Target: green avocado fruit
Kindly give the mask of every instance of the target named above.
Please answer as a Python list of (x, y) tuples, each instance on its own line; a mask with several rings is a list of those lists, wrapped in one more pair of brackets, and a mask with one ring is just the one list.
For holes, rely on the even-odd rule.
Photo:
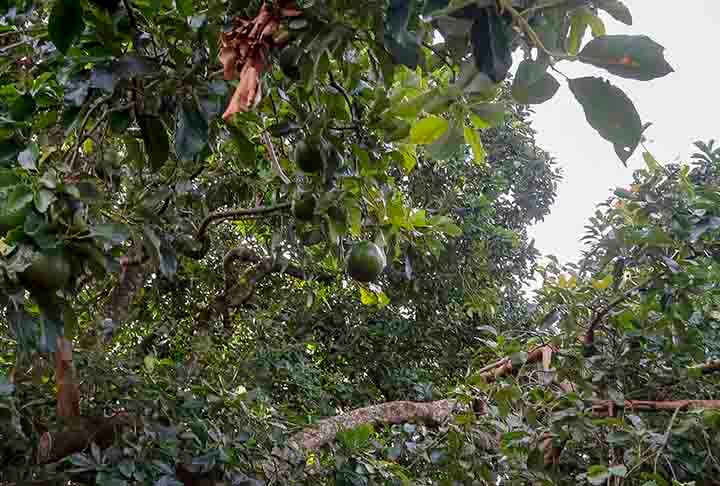
[(71, 273), (71, 265), (64, 255), (59, 253), (41, 254), (36, 257), (28, 268), (18, 275), (21, 282), (30, 291), (54, 292), (67, 286)]
[(323, 156), (320, 141), (313, 139), (300, 140), (296, 146), (294, 152), (294, 160), (297, 165), (303, 172), (310, 173), (317, 173), (323, 170)]
[(347, 263), (347, 270), (349, 275), (354, 279), (361, 282), (370, 282), (376, 279), (383, 271), (386, 265), (386, 256), (380, 247), (374, 243), (369, 241), (363, 241), (354, 245), (350, 253)]
[(316, 200), (312, 193), (305, 193), (293, 199), (292, 206), (292, 213), (298, 220), (306, 222), (313, 220), (316, 204)]

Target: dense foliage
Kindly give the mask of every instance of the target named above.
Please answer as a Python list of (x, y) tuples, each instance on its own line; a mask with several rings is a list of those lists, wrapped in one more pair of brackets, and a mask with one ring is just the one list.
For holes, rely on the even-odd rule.
[[(648, 153), (631, 189), (619, 189), (588, 225), (589, 252), (578, 265), (540, 264), (526, 228), (548, 214), (560, 175), (550, 156), (536, 145), (528, 106), (545, 102), (558, 92), (561, 61), (579, 61), (616, 75), (645, 82), (671, 73), (661, 46), (645, 36), (607, 35), (599, 11), (630, 25), (631, 15), (621, 1), (308, 1), (66, 0), (0, 0), (0, 181), (0, 482), (46, 484), (432, 484), (676, 484), (718, 476), (717, 405), (712, 378), (717, 356), (717, 236), (720, 229), (720, 151), (702, 143), (693, 166), (662, 166)], [(646, 127), (627, 95), (600, 76), (566, 80), (590, 124), (624, 162), (637, 150)], [(545, 283), (531, 305), (523, 290), (539, 267)], [(524, 57), (509, 80), (514, 51)]]

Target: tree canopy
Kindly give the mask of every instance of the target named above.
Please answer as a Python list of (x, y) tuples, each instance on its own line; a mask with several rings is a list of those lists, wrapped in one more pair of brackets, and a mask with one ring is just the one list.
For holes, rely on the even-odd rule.
[[(603, 18), (632, 25), (632, 14), (620, 0), (384, 0), (246, 1), (232, 0), (0, 0), (0, 438), (0, 484), (216, 485), (309, 484), (348, 485), (574, 484), (711, 485), (720, 472), (718, 432), (719, 309), (720, 149), (700, 141), (690, 164), (660, 164), (643, 144), (645, 124), (630, 98), (607, 77), (651, 81), (672, 73), (661, 45), (644, 35), (608, 35)], [(641, 149), (645, 164), (630, 187), (618, 189), (587, 223), (586, 252), (580, 262), (542, 261), (527, 230), (549, 213), (561, 174), (551, 155), (538, 146), (530, 122), (532, 107), (556, 96), (562, 80), (589, 122), (623, 164)], [(570, 79), (561, 70), (569, 61), (589, 64), (597, 75)], [(544, 280), (531, 301), (525, 288), (537, 271)]]

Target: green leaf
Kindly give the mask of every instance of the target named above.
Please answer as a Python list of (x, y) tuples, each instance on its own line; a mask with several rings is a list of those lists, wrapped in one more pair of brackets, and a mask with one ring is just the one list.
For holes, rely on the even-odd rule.
[(480, 137), (477, 131), (470, 127), (464, 126), (464, 135), (465, 141), (471, 148), (474, 156), (474, 160), (476, 164), (481, 165), (485, 165), (486, 159), (486, 152), (483, 145)]
[(79, 0), (55, 0), (50, 16), (48, 24), (48, 33), (50, 39), (58, 50), (64, 54), (80, 36), (85, 28), (85, 24), (83, 18), (83, 11)]
[(417, 122), (410, 130), (410, 137), (409, 139), (411, 143), (423, 145), (432, 143), (443, 135), (447, 131), (449, 124), (447, 120), (437, 116), (431, 115)]
[(500, 103), (483, 103), (471, 106), (469, 118), (474, 127), (478, 129), (483, 129), (496, 127), (504, 123), (506, 115), (506, 110), (504, 105)]
[(523, 60), (519, 66), (513, 81), (512, 92), (512, 96), (518, 103), (525, 104), (539, 104), (549, 100), (555, 95), (558, 90), (560, 85), (554, 77), (546, 72), (547, 68), (547, 64), (539, 61)]
[(512, 64), (510, 23), (494, 9), (483, 9), (476, 13), (470, 35), (473, 55), (477, 68), (488, 76), (493, 82), (498, 83), (504, 80)]
[(129, 239), (130, 235), (129, 229), (126, 225), (117, 223), (107, 223), (105, 224), (98, 224), (93, 226), (91, 232), (92, 236), (105, 241), (112, 243), (114, 246), (122, 243)]
[(188, 17), (193, 14), (193, 0), (175, 0), (176, 9), (181, 16)]
[(642, 124), (639, 115), (630, 99), (623, 91), (604, 80), (594, 77), (585, 77), (569, 80), (569, 86), (575, 97), (583, 107), (588, 123), (604, 138), (614, 144), (617, 155), (625, 163), (640, 143), (642, 134)]
[(208, 139), (208, 125), (200, 111), (196, 109), (194, 105), (186, 102), (181, 104), (177, 117), (177, 121), (175, 135), (175, 151), (179, 160), (184, 161), (190, 161), (207, 145)]
[(233, 140), (238, 150), (242, 164), (249, 166), (255, 163), (256, 154), (255, 149), (255, 144), (252, 143), (241, 128), (231, 124), (229, 126), (233, 135)]
[(567, 52), (572, 55), (575, 55), (579, 52), (581, 43), (588, 26), (588, 22), (587, 19), (588, 15), (592, 15), (587, 8), (582, 7), (575, 10), (571, 18), (570, 31), (567, 44)]
[(416, 36), (407, 31), (407, 26), (414, 8), (415, 0), (390, 0), (386, 13), (386, 25), (384, 39), (384, 44), (391, 56), (395, 64), (402, 64), (414, 70), (422, 62), (422, 53)]
[(37, 104), (34, 98), (29, 94), (24, 94), (13, 101), (9, 109), (10, 115), (14, 121), (23, 122), (29, 120), (35, 112), (37, 108)]
[(109, 123), (109, 127), (112, 133), (117, 134), (123, 134), (131, 124), (130, 110), (125, 110), (123, 111), (118, 111), (112, 112), (108, 115)]
[(654, 157), (650, 152), (645, 151), (643, 154), (643, 158), (648, 168), (652, 173), (659, 171), (662, 167), (658, 161)]
[(434, 160), (445, 160), (450, 158), (457, 153), (459, 149), (463, 146), (464, 141), (463, 130), (463, 125), (457, 121), (453, 120), (443, 135), (432, 143), (426, 146), (426, 154)]
[(594, 485), (600, 485), (604, 483), (611, 475), (607, 467), (600, 465), (592, 465), (588, 470), (587, 474), (587, 478), (590, 483)]
[(167, 133), (163, 124), (159, 117), (151, 115), (143, 115), (138, 118), (138, 124), (140, 127), (145, 149), (151, 165), (154, 170), (159, 170), (167, 162), (169, 155), (169, 142)]
[(23, 209), (33, 201), (34, 195), (30, 187), (23, 185), (16, 185), (8, 195), (7, 204), (5, 208), (5, 213), (15, 213)]
[(622, 77), (646, 81), (665, 76), (675, 71), (664, 58), (664, 47), (658, 44), (648, 37), (641, 35), (606, 35), (594, 39), (585, 46), (578, 56), (581, 61), (604, 69), (614, 74)]
[(50, 205), (56, 198), (55, 193), (46, 189), (42, 189), (35, 193), (34, 199), (36, 210), (42, 214), (45, 213)]
[(600, 0), (597, 4), (599, 8), (605, 11), (615, 19), (627, 25), (632, 25), (633, 22), (632, 15), (628, 7), (620, 0)]
[(35, 162), (36, 162), (39, 156), (39, 148), (36, 142), (32, 142), (27, 148), (18, 154), (18, 163), (24, 168), (28, 170), (35, 170), (36, 168)]

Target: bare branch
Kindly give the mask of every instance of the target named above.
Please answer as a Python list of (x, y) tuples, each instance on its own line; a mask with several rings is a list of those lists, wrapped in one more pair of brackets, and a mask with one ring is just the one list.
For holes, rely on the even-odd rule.
[(229, 219), (239, 219), (245, 217), (259, 216), (281, 211), (290, 208), (291, 204), (292, 203), (286, 202), (275, 205), (251, 208), (234, 209), (225, 211), (217, 211), (210, 214), (204, 219), (196, 235), (196, 239), (202, 239), (211, 223)]

